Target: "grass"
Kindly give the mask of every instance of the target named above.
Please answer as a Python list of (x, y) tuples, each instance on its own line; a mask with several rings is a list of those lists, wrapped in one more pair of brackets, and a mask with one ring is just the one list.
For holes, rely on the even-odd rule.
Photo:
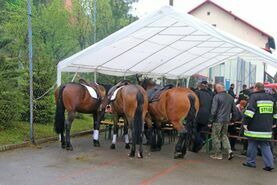
[[(15, 124), (12, 127), (0, 130), (0, 145), (12, 144), (16, 144), (26, 142), (24, 141), (29, 141), (29, 132), (30, 128), (29, 127), (29, 123), (25, 122), (20, 122)], [(53, 129), (53, 123), (49, 123), (47, 124), (34, 124), (34, 133), (35, 139), (40, 139), (55, 136), (57, 136)], [(84, 115), (82, 119), (75, 119), (72, 125), (71, 133), (73, 133), (81, 131), (89, 130), (93, 129), (93, 121), (92, 117), (88, 115)]]

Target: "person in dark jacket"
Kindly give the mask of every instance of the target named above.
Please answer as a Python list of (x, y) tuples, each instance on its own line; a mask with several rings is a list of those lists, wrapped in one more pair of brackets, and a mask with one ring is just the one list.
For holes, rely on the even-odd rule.
[(241, 91), (240, 91), (238, 99), (237, 104), (239, 104), (241, 100), (249, 101), (248, 100), (250, 95), (250, 91), (251, 90), (247, 89), (247, 85), (244, 84), (243, 86), (243, 90)]
[(216, 93), (213, 91), (213, 84), (209, 83), (207, 85), (207, 89), (209, 93), (212, 97), (213, 98)]
[(248, 137), (247, 160), (243, 165), (249, 167), (256, 168), (256, 158), (258, 147), (259, 145), (262, 152), (262, 155), (265, 167), (263, 169), (267, 171), (270, 171), (274, 169), (273, 155), (270, 148), (270, 141), (269, 141), (272, 137), (272, 129), (276, 119), (277, 119), (276, 109), (273, 97), (265, 92), (263, 83), (256, 83), (254, 88), (254, 92), (250, 96), (247, 109), (244, 113), (244, 118), (243, 122), (244, 130), (244, 136)]
[(234, 86), (235, 88), (234, 84), (231, 84), (230, 89), (229, 87), (228, 94), (231, 95), (234, 99), (236, 96), (234, 92)]
[(227, 150), (228, 154), (228, 158), (230, 161), (233, 157), (233, 153), (231, 149), (229, 140), (227, 134), (228, 129), (228, 125), (230, 122), (230, 118), (231, 112), (235, 121), (236, 119), (236, 109), (233, 97), (226, 93), (224, 86), (221, 84), (216, 84), (215, 88), (217, 93), (214, 97), (213, 99), (211, 112), (210, 119), (210, 123), (213, 123), (212, 128), (212, 143), (214, 151), (214, 155), (209, 156), (213, 159), (223, 159), (221, 148), (221, 142), (224, 149)]
[(204, 143), (206, 134), (201, 132), (206, 131), (208, 131), (208, 123), (210, 115), (210, 112), (212, 104), (212, 97), (209, 92), (205, 83), (205, 81), (204, 81), (199, 84), (199, 90), (195, 91), (195, 92), (199, 99), (199, 110), (196, 119), (196, 127), (197, 135), (196, 137), (194, 147), (195, 145), (194, 152), (198, 152), (202, 147)]

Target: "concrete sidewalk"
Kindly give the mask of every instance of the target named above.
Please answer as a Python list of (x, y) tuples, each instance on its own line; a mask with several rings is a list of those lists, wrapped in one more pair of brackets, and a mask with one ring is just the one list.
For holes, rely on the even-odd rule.
[(39, 148), (26, 148), (0, 153), (0, 185), (91, 185), (95, 184), (104, 185), (134, 185), (138, 184), (145, 185), (149, 184), (180, 185), (186, 184), (193, 185), (272, 185), (277, 183), (277, 172), (266, 172), (262, 170), (263, 165), (259, 157), (256, 169), (250, 169), (242, 166), (243, 158), (236, 157), (231, 161), (226, 160), (217, 161), (210, 159), (206, 153), (193, 154), (189, 152), (183, 160), (173, 160), (174, 144), (165, 144), (161, 152), (151, 153), (148, 151), (148, 147), (144, 147), (144, 159), (128, 158), (129, 150), (124, 149), (124, 145), (121, 141), (117, 143), (117, 149), (112, 151), (109, 147), (111, 142), (102, 140), (100, 149), (93, 147), (90, 136), (75, 138), (71, 139), (75, 151), (68, 151), (61, 149), (59, 142), (44, 144)]

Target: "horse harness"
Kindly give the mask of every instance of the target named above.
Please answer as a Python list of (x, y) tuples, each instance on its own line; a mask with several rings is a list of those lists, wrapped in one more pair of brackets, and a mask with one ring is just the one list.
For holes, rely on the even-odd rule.
[(107, 98), (108, 96), (109, 104), (111, 104), (109, 103), (115, 100), (115, 97), (113, 100), (112, 98), (114, 94), (115, 92), (116, 94), (116, 90), (117, 91), (122, 87), (130, 84), (130, 82), (126, 80), (125, 80), (120, 83), (111, 88), (109, 92), (108, 93)]
[(163, 87), (161, 86), (156, 86), (148, 90), (147, 89), (148, 98), (148, 102), (151, 103), (161, 100), (160, 99), (161, 94), (167, 90), (168, 90), (174, 87), (172, 84), (169, 84)]
[(84, 80), (85, 79), (80, 79), (79, 82), (81, 85), (90, 87), (96, 92), (97, 98), (92, 97), (93, 99), (97, 99), (99, 103), (100, 101), (101, 103), (101, 98), (99, 90), (99, 85), (96, 83), (89, 83)]

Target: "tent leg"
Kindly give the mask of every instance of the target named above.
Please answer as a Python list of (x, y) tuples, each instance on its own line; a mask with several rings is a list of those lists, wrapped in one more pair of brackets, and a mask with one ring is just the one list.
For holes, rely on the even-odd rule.
[(186, 87), (189, 88), (190, 77), (187, 78)]
[(62, 76), (61, 71), (58, 67), (57, 72), (57, 86), (59, 87), (61, 84), (61, 74)]
[(178, 87), (179, 81), (179, 79), (177, 79), (176, 82), (176, 87)]
[(263, 78), (264, 78), (263, 81), (266, 82), (267, 81), (266, 68), (266, 63), (263, 63), (264, 70), (263, 71), (263, 75), (264, 73)]
[(78, 73), (77, 71), (71, 81), (72, 83), (74, 81)]

